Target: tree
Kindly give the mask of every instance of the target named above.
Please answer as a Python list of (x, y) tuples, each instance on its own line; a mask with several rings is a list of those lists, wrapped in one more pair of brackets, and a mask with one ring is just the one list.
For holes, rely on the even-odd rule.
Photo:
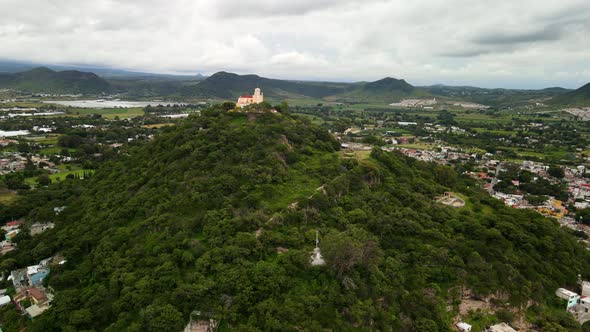
[(558, 166), (550, 166), (548, 170), (548, 174), (554, 177), (559, 179), (564, 178), (565, 174), (564, 169)]
[(32, 151), (31, 147), (29, 143), (25, 141), (19, 141), (17, 146), (17, 150), (22, 153), (28, 153)]
[(42, 186), (46, 186), (50, 184), (51, 184), (52, 181), (51, 180), (47, 174), (42, 174), (38, 176), (36, 180), (39, 185)]
[(425, 318), (420, 318), (418, 319), (417, 319), (414, 325), (415, 325), (415, 331), (420, 332), (435, 332), (439, 331), (437, 324), (433, 320)]
[(378, 240), (372, 235), (360, 227), (352, 225), (347, 231), (342, 232), (334, 230), (327, 234), (321, 243), (321, 247), (322, 253), (327, 262), (335, 271), (338, 276), (342, 277), (357, 265), (367, 267), (376, 263), (382, 257), (382, 252), (378, 244)]
[(227, 111), (235, 109), (236, 105), (234, 102), (224, 102), (222, 105), (222, 109), (226, 111)]
[(435, 167), (435, 173), (434, 171), (435, 178), (439, 183), (445, 186), (450, 188), (452, 187), (456, 184), (457, 180), (457, 175), (456, 173), (451, 167), (443, 165), (442, 165)]
[(185, 321), (182, 314), (173, 306), (169, 304), (161, 305), (152, 304), (145, 309), (143, 317), (143, 325), (146, 331), (151, 331), (155, 332), (160, 331), (179, 331), (183, 328)]

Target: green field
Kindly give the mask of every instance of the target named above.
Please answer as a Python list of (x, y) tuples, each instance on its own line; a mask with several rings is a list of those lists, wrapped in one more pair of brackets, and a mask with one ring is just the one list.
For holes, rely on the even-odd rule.
[(0, 189), (0, 204), (6, 204), (11, 202), (15, 200), (17, 196), (18, 196), (16, 192), (6, 189)]
[(109, 119), (114, 119), (115, 117), (124, 118), (128, 118), (132, 117), (143, 116), (144, 114), (143, 108), (104, 108), (106, 109), (98, 108), (68, 108), (68, 116), (83, 116), (90, 115), (99, 114), (103, 117)]
[[(86, 169), (79, 169), (81, 170), (76, 170), (66, 171), (52, 174), (48, 175), (52, 182), (57, 182), (65, 180), (67, 176), (71, 174), (80, 176), (81, 177), (83, 176), (84, 172), (94, 173), (94, 170)], [(36, 186), (37, 184), (37, 177), (31, 177), (25, 179), (25, 183), (31, 186)]]

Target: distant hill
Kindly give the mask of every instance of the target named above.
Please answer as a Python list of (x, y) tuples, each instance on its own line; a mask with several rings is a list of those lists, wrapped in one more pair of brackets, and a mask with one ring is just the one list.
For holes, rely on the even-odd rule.
[(0, 60), (0, 73), (17, 73), (41, 67), (45, 67), (55, 71), (62, 71), (73, 70), (85, 72), (91, 72), (106, 79), (129, 79), (133, 80), (138, 79), (161, 80), (170, 80), (174, 81), (191, 80), (201, 80), (207, 77), (200, 74), (192, 75), (164, 74), (148, 72), (143, 72), (127, 70), (101, 66), (67, 65), (61, 65), (40, 63), (36, 63), (20, 61)]
[(430, 97), (432, 95), (423, 89), (415, 87), (405, 81), (406, 80), (387, 77), (377, 81), (365, 83), (352, 90), (352, 91), (330, 97), (329, 99), (337, 101), (360, 102), (383, 102), (388, 103), (400, 101), (401, 99), (412, 98)]
[(567, 106), (590, 106), (590, 82), (580, 88), (563, 94), (551, 99), (550, 104), (554, 105)]
[(275, 99), (279, 100), (289, 98), (312, 98), (321, 99), (328, 96), (344, 92), (350, 90), (352, 84), (346, 83), (311, 82), (282, 80), (265, 78), (257, 75), (238, 75), (233, 73), (223, 72), (218, 72), (202, 81), (196, 88), (196, 92), (199, 96), (214, 97), (225, 99), (233, 99), (238, 97), (243, 94), (251, 93), (256, 86), (262, 88), (266, 98)]
[(196, 88), (196, 93), (201, 96), (212, 96), (223, 99), (237, 98), (241, 94), (249, 93), (257, 86), (262, 88), (266, 98), (278, 100), (291, 98), (298, 99), (312, 99), (341, 102), (369, 102), (373, 101), (386, 102), (393, 102), (405, 98), (431, 96), (425, 91), (408, 84), (405, 80), (388, 77), (374, 82), (340, 83), (330, 82), (295, 81), (264, 78), (256, 75), (240, 75), (224, 72), (218, 72), (198, 84)]
[(450, 100), (461, 100), (478, 103), (495, 107), (506, 107), (525, 106), (530, 105), (536, 102), (543, 102), (548, 99), (564, 94), (571, 90), (559, 87), (552, 87), (538, 90), (522, 89), (506, 89), (498, 88), (492, 89), (469, 86), (450, 86), (439, 84), (436, 85), (421, 87), (425, 90), (434, 95), (447, 98)]
[(0, 88), (10, 88), (28, 92), (41, 93), (70, 94), (96, 94), (114, 92), (115, 88), (105, 80), (93, 73), (76, 71), (77, 70), (55, 71), (45, 67), (41, 67), (18, 73), (8, 73), (0, 74)]

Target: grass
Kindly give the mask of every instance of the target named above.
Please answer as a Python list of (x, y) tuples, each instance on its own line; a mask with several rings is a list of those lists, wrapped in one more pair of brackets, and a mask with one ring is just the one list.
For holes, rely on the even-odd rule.
[[(76, 170), (66, 171), (52, 174), (48, 175), (52, 182), (59, 182), (65, 180), (67, 176), (71, 174), (75, 176), (78, 175), (79, 177), (83, 177), (84, 173), (85, 172), (94, 173), (94, 170), (86, 169), (80, 169)], [(37, 177), (30, 177), (25, 179), (25, 183), (33, 187), (37, 185)]]
[(9, 190), (5, 189), (1, 189), (0, 192), (0, 203), (3, 204), (7, 204), (13, 202), (18, 196), (16, 192)]
[(77, 150), (74, 148), (65, 148), (54, 146), (56, 147), (49, 147), (43, 148), (38, 151), (39, 154), (44, 155), (50, 156), (51, 155), (60, 155), (62, 150), (65, 149), (71, 154), (76, 152)]
[(490, 133), (499, 135), (510, 136), (516, 135), (517, 132), (515, 131), (503, 130), (494, 130), (483, 128), (473, 128), (476, 132), (481, 133)]
[(95, 108), (69, 108), (67, 115), (72, 116), (84, 116), (88, 115), (99, 114), (103, 117), (109, 119), (113, 119), (116, 117), (123, 118), (127, 118), (140, 116), (144, 116), (143, 108), (107, 108), (103, 109)]
[(160, 128), (168, 126), (173, 126), (176, 124), (172, 123), (162, 123), (158, 124), (151, 124), (141, 126), (144, 128)]
[(299, 161), (290, 168), (289, 175), (290, 181), (281, 185), (280, 187), (273, 191), (272, 197), (266, 200), (267, 207), (272, 210), (280, 210), (288, 207), (289, 204), (296, 202), (300, 198), (312, 196), (322, 184), (318, 178), (318, 176), (314, 176), (326, 165), (332, 162), (331, 160), (326, 160), (323, 158), (337, 158), (336, 154), (329, 157), (311, 156)]
[(29, 141), (34, 141), (35, 143), (52, 145), (57, 145), (59, 134), (48, 134), (50, 135), (30, 137), (24, 138)]
[(338, 152), (340, 156), (346, 158), (353, 157), (357, 159), (358, 160), (364, 160), (369, 158), (371, 153), (371, 150), (364, 150), (351, 152), (347, 152), (344, 150), (342, 150)]

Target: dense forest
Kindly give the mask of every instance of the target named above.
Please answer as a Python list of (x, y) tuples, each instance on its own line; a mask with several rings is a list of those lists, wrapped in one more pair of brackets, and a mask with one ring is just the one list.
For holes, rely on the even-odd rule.
[[(276, 330), (316, 330), (449, 331), (463, 291), (482, 297), (495, 297), (507, 307), (528, 310), (533, 324), (544, 330), (566, 331), (579, 328), (573, 318), (556, 317), (543, 309), (556, 288), (575, 285), (579, 274), (588, 278), (590, 253), (554, 221), (530, 211), (512, 209), (478, 189), (477, 184), (446, 166), (426, 163), (376, 149), (365, 159), (339, 152), (339, 143), (325, 130), (300, 117), (287, 114), (245, 114), (214, 107), (175, 126), (166, 128), (154, 141), (132, 147), (100, 166), (89, 180), (68, 180), (23, 194), (23, 198), (1, 209), (28, 221), (54, 221), (57, 227), (33, 238), (22, 232), (17, 238), (19, 249), (1, 258), (0, 268), (6, 271), (33, 263), (60, 252), (68, 262), (52, 271), (46, 283), (57, 293), (52, 309), (30, 322), (4, 309), (5, 331), (15, 331), (26, 324), (29, 331), (181, 331), (194, 310), (220, 322), (220, 329), (247, 331)], [(451, 190), (463, 196), (468, 205), (457, 209), (438, 204), (434, 197)], [(320, 248), (327, 265), (310, 266), (310, 256), (315, 244), (316, 230), (320, 235)], [(62, 213), (54, 214), (53, 207), (67, 206)]]

